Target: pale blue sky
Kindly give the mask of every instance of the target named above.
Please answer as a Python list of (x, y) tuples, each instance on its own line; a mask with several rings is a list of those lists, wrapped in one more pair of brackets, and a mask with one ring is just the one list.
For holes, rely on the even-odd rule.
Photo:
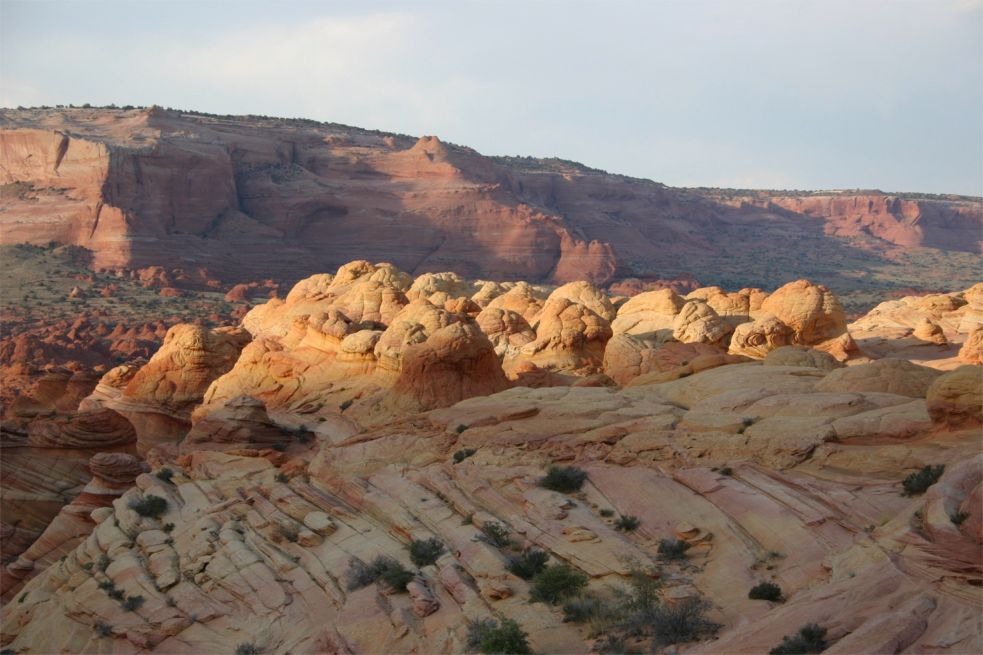
[(0, 0), (0, 106), (79, 103), (156, 104), (221, 113), (252, 113), (313, 118), (418, 135), (430, 134), (492, 154), (556, 156), (669, 184), (777, 188), (850, 188), (983, 194), (983, 0), (662, 1), (338, 2), (20, 2)]

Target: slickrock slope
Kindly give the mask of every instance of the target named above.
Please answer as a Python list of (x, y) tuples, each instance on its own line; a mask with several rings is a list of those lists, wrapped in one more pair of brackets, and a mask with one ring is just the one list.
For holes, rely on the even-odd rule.
[(975, 364), (983, 363), (981, 358), (980, 333), (983, 328), (983, 282), (961, 292), (906, 297), (881, 303), (864, 316), (849, 324), (848, 328), (863, 351), (874, 357), (895, 357), (942, 369), (952, 369), (964, 363)]
[[(28, 489), (27, 477), (59, 442), (80, 433), (67, 427), (96, 411), (131, 417), (147, 468), (131, 455), (96, 455), (87, 489), (49, 515), (42, 535), (7, 565), (0, 645), (15, 652), (227, 653), (250, 648), (266, 653), (454, 653), (467, 652), (470, 621), (514, 619), (539, 653), (584, 653), (612, 648), (646, 650), (667, 634), (658, 613), (702, 606), (708, 629), (672, 648), (688, 653), (763, 653), (808, 622), (826, 628), (827, 652), (968, 653), (983, 649), (983, 461), (979, 439), (983, 367), (969, 364), (947, 373), (894, 358), (873, 361), (858, 354), (837, 299), (825, 288), (800, 280), (774, 293), (697, 289), (684, 299), (665, 291), (618, 305), (589, 283), (565, 285), (548, 293), (530, 286), (467, 281), (452, 274), (409, 276), (391, 265), (358, 261), (299, 282), (285, 299), (258, 306), (243, 319), (244, 330), (177, 327), (151, 361), (107, 372), (74, 419), (47, 420), (43, 441), (19, 445), (14, 469), (4, 452), (5, 521), (13, 482)], [(583, 598), (596, 598), (616, 614), (587, 623), (565, 620), (562, 607), (529, 600), (543, 579), (526, 580), (510, 562), (530, 547), (584, 575)], [(587, 475), (581, 487), (564, 494), (538, 484), (551, 465), (575, 466)], [(745, 355), (728, 354), (736, 335), (766, 321), (781, 322), (785, 339), (744, 340)], [(618, 600), (626, 588), (652, 591), (646, 615)], [(781, 586), (782, 603), (751, 599), (748, 590), (765, 581)], [(434, 556), (413, 562), (408, 545), (431, 538), (441, 543)], [(686, 543), (680, 559), (666, 559), (663, 539)], [(380, 555), (402, 564), (408, 576), (390, 584), (393, 568)], [(919, 488), (905, 476), (932, 476)], [(634, 637), (624, 621), (642, 626)]]
[[(92, 249), (96, 268), (158, 268), (163, 275), (207, 279), (208, 273), (230, 284), (273, 278), (291, 281), (357, 257), (389, 261), (414, 274), (450, 270), (468, 276), (558, 283), (586, 279), (598, 284), (624, 279), (637, 282), (696, 279), (774, 287), (798, 277), (836, 278), (838, 289), (859, 289), (854, 271), (871, 272), (887, 289), (905, 283), (889, 271), (947, 286), (965, 258), (950, 258), (953, 253), (979, 254), (983, 211), (977, 197), (905, 197), (877, 192), (781, 193), (672, 188), (650, 181), (611, 175), (569, 162), (486, 156), (431, 136), (416, 138), (301, 120), (214, 116), (154, 108), (150, 109), (0, 110), (0, 159), (5, 193), (0, 208), (3, 243), (72, 243)], [(921, 248), (937, 249), (934, 261), (900, 260)], [(795, 244), (794, 253), (769, 247), (767, 257), (760, 244)], [(939, 261), (956, 264), (943, 272)]]

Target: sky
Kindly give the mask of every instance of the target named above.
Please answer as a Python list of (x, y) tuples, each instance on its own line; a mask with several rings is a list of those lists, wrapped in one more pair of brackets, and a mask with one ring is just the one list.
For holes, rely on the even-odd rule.
[(869, 0), (621, 1), (534, 0), (395, 2), (251, 2), (244, 0), (85, 2), (0, 0), (0, 107), (72, 104), (158, 105), (225, 114), (257, 114), (310, 118), (415, 135), (433, 135), (489, 154), (568, 158), (612, 172), (653, 179), (670, 185), (792, 189), (878, 188), (882, 190), (983, 195), (983, 0)]

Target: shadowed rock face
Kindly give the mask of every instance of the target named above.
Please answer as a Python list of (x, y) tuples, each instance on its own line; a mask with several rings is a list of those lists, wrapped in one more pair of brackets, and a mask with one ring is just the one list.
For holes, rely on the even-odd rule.
[[(6, 199), (3, 243), (60, 241), (92, 248), (96, 267), (206, 269), (229, 284), (272, 277), (287, 280), (340, 265), (355, 255), (390, 262), (413, 273), (452, 270), (465, 276), (561, 283), (584, 279), (600, 284), (623, 278), (717, 275), (713, 259), (756, 250), (768, 236), (821, 252), (820, 265), (839, 255), (861, 253), (845, 239), (863, 235), (873, 252), (890, 257), (900, 247), (926, 246), (953, 251), (979, 252), (982, 214), (978, 199), (908, 199), (877, 193), (788, 196), (671, 188), (654, 182), (616, 176), (560, 162), (487, 157), (433, 137), (413, 138), (314, 122), (206, 116), (156, 110), (4, 110), (0, 115), (3, 182), (34, 185), (30, 199)], [(793, 256), (768, 283), (777, 286), (798, 263)]]
[[(586, 575), (589, 592), (618, 608), (615, 590), (628, 586), (634, 562), (654, 573), (662, 607), (706, 598), (719, 635), (681, 646), (685, 652), (766, 652), (809, 621), (827, 628), (828, 652), (927, 653), (946, 643), (948, 652), (977, 652), (983, 647), (980, 417), (980, 365), (944, 373), (900, 359), (836, 358), (844, 349), (812, 347), (849, 343), (850, 334), (831, 292), (801, 280), (775, 294), (698, 288), (685, 299), (664, 292), (619, 305), (588, 283), (548, 288), (470, 281), (450, 273), (412, 277), (389, 265), (359, 261), (299, 282), (284, 299), (254, 308), (237, 329), (177, 326), (150, 361), (109, 371), (71, 419), (46, 419), (21, 443), (4, 442), (4, 536), (12, 511), (40, 524), (39, 498), (25, 503), (33, 479), (62, 478), (41, 490), (49, 506), (65, 500), (3, 571), (5, 595), (0, 644), (17, 652), (233, 652), (244, 643), (266, 652), (390, 653), (466, 652), (468, 622), (491, 617), (515, 619), (537, 652), (587, 653), (598, 648), (596, 626), (565, 621), (559, 609), (529, 601), (534, 584), (509, 570), (510, 557), (533, 547)], [(143, 414), (170, 420), (154, 424), (142, 454), (92, 453), (89, 483), (53, 466), (111, 428), (111, 416)], [(552, 465), (576, 466), (588, 476), (580, 490), (566, 495), (538, 484)], [(394, 589), (365, 575), (380, 554), (408, 568), (406, 587)], [(941, 477), (921, 494), (902, 496), (902, 479), (931, 464)], [(443, 545), (432, 563), (412, 564), (406, 546), (431, 537)], [(781, 586), (783, 603), (748, 599), (748, 589), (765, 580)], [(685, 563), (659, 559), (662, 539), (686, 541)], [(942, 321), (940, 326), (956, 345), (969, 335)], [(495, 546), (494, 529), (507, 531), (509, 544)], [(727, 353), (739, 334), (741, 346), (750, 356)], [(632, 644), (649, 649), (652, 635), (645, 634)], [(625, 631), (612, 623), (603, 629), (616, 637)]]

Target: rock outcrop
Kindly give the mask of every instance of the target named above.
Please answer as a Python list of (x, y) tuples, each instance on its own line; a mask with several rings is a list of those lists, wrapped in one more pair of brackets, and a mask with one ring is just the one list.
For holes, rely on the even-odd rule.
[(236, 328), (221, 328), (210, 330), (192, 325), (178, 325), (168, 331), (160, 350), (130, 378), (118, 398), (104, 401), (105, 406), (124, 416), (136, 430), (138, 450), (143, 453), (158, 445), (176, 442), (184, 436), (190, 426), (191, 411), (202, 401), (203, 394), (211, 382), (232, 368), (248, 338), (246, 331)]
[[(753, 290), (696, 289), (686, 301), (658, 291), (626, 311), (589, 284), (564, 285), (543, 300), (541, 290), (436, 274), (411, 278), (389, 265), (354, 262), (336, 273), (305, 279), (284, 298), (250, 310), (243, 330), (179, 326), (149, 362), (108, 372), (75, 416), (37, 419), (35, 431), (4, 436), (4, 599), (0, 644), (16, 652), (233, 652), (465, 652), (470, 622), (514, 619), (536, 652), (584, 653), (601, 649), (597, 630), (647, 649), (655, 636), (643, 620), (638, 635), (624, 627), (633, 607), (621, 601), (641, 584), (656, 607), (696, 608), (705, 602), (717, 633), (672, 646), (687, 652), (766, 652), (805, 622), (825, 627), (828, 652), (975, 652), (983, 646), (980, 614), (983, 475), (980, 443), (983, 366), (967, 366), (945, 373), (895, 357), (845, 366), (837, 358), (854, 354), (834, 299), (818, 286), (795, 282), (776, 299)], [(535, 552), (584, 576), (584, 594), (619, 614), (590, 625), (566, 620), (557, 607), (529, 601), (536, 587), (514, 558)], [(62, 444), (96, 443), (95, 416), (110, 417), (130, 418), (144, 460), (119, 451), (80, 458)], [(458, 163), (453, 150), (429, 139), (404, 164), (453, 180)], [(762, 580), (780, 585), (783, 603), (768, 604), (747, 595)], [(570, 494), (543, 480), (552, 466), (569, 467)], [(666, 558), (664, 539), (687, 544), (679, 562)], [(904, 480), (928, 471), (937, 478), (920, 491)], [(677, 327), (688, 344), (662, 331)]]

